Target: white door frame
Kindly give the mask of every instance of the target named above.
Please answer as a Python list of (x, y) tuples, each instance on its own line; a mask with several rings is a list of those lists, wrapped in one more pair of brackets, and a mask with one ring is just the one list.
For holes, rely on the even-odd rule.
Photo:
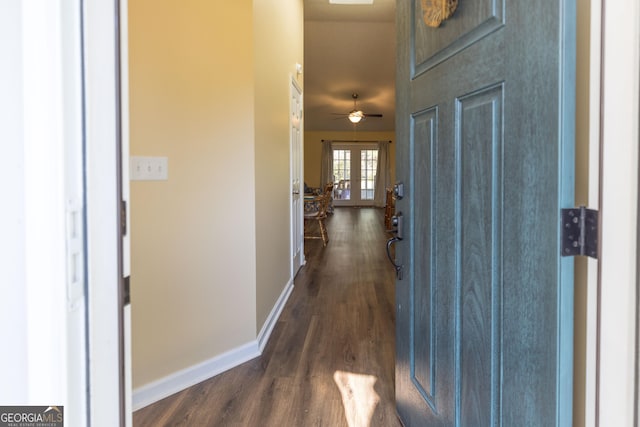
[(121, 405), (122, 417), (125, 427), (132, 427), (132, 354), (130, 286), (131, 267), (130, 262), (130, 240), (131, 232), (130, 209), (130, 183), (129, 162), (130, 152), (129, 129), (129, 84), (128, 35), (128, 0), (116, 0), (118, 19), (119, 34), (117, 34), (116, 59), (118, 67), (116, 94), (118, 100), (119, 148), (119, 180), (118, 185), (120, 190), (119, 199), (123, 204), (123, 209), (119, 209), (118, 223), (125, 225), (118, 228), (122, 232), (120, 239), (119, 257), (120, 261), (119, 272), (119, 310), (121, 310), (121, 328), (119, 332), (121, 351), (119, 365), (121, 376), (120, 388), (121, 392)]
[[(121, 359), (122, 349), (119, 327), (122, 321), (119, 311), (119, 298), (120, 268), (119, 263), (120, 245), (118, 229), (119, 225), (119, 178), (118, 139), (116, 49), (116, 0), (84, 1), (84, 43), (86, 138), (87, 228), (88, 303), (90, 402), (90, 422), (92, 426), (113, 426), (125, 424), (128, 416), (121, 404), (124, 398), (121, 393), (122, 369)], [(122, 13), (126, 13), (126, 3), (122, 3)]]
[[(599, 314), (596, 318), (596, 354), (591, 356), (596, 368), (594, 413), (590, 418), (595, 426), (630, 426), (638, 422), (635, 411), (637, 403), (636, 366), (637, 361), (636, 346), (638, 266), (638, 168), (640, 72), (640, 5), (636, 2), (625, 3), (624, 7), (613, 1), (602, 0), (602, 8), (594, 0), (592, 13), (601, 23), (601, 41), (598, 23), (592, 29), (592, 42), (598, 47), (602, 46), (600, 61), (602, 68), (591, 67), (591, 71), (599, 74), (600, 88), (591, 95), (601, 94), (596, 111), (600, 112), (599, 144), (591, 148), (591, 154), (599, 159), (600, 177), (598, 198), (601, 221), (600, 249), (598, 286), (599, 290)], [(595, 180), (598, 175), (592, 168), (589, 175)]]
[(0, 50), (5, 61), (0, 70), (0, 136), (5, 143), (0, 144), (0, 186), (7, 204), (0, 214), (0, 227), (3, 237), (0, 241), (0, 272), (6, 284), (0, 309), (0, 338), (9, 351), (0, 356), (0, 399), (4, 405), (64, 405), (66, 425), (87, 425), (86, 363), (85, 340), (84, 244), (83, 167), (82, 159), (83, 137), (80, 1), (10, 0), (0, 3)]

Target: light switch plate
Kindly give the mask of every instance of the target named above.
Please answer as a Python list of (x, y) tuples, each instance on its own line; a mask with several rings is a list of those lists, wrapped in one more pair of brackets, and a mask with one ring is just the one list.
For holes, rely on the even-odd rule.
[(130, 179), (133, 181), (149, 181), (168, 180), (168, 157), (152, 157), (132, 156), (130, 163)]

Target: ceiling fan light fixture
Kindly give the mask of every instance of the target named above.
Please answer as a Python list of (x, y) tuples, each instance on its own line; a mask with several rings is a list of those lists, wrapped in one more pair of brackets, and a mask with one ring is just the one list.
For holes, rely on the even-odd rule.
[(353, 5), (368, 5), (373, 4), (373, 0), (329, 0), (329, 3), (332, 4)]
[(348, 118), (352, 123), (356, 124), (360, 122), (364, 117), (364, 113), (362, 111), (358, 110), (353, 110), (355, 111), (350, 112), (348, 116)]

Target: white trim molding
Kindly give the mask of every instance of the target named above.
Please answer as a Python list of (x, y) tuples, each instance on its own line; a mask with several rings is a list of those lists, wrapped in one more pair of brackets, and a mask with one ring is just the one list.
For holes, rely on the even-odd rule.
[(200, 363), (174, 373), (133, 390), (133, 412), (151, 404), (238, 366), (261, 355), (293, 289), (293, 282), (289, 280), (258, 335), (257, 339)]
[(597, 408), (596, 426), (635, 426), (635, 402), (636, 314), (637, 269), (638, 179), (638, 146), (640, 77), (640, 4), (636, 2), (625, 3), (624, 8), (614, 1), (604, 1), (602, 14), (603, 39), (601, 160), (601, 236), (599, 322)]
[(264, 349), (275, 326), (293, 289), (293, 279), (292, 277), (285, 287), (264, 324), (257, 338), (258, 345), (261, 353)]
[(256, 357), (260, 356), (260, 352), (257, 341), (253, 341), (198, 364), (174, 373), (144, 386), (138, 388), (133, 391), (133, 410), (135, 411), (219, 374), (235, 367)]

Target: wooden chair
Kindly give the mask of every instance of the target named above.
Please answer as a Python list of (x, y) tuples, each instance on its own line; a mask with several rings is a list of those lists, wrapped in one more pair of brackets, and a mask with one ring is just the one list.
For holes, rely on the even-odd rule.
[(325, 186), (323, 192), (323, 194), (327, 195), (329, 199), (328, 201), (327, 214), (333, 214), (334, 210), (333, 201), (334, 182), (328, 182)]
[[(305, 232), (304, 239), (322, 239), (324, 247), (329, 242), (325, 221), (327, 216), (327, 212), (331, 198), (331, 194), (324, 193), (317, 196), (312, 200), (305, 202), (304, 220), (305, 226)], [(319, 229), (319, 235), (310, 234), (310, 222), (317, 221)]]

